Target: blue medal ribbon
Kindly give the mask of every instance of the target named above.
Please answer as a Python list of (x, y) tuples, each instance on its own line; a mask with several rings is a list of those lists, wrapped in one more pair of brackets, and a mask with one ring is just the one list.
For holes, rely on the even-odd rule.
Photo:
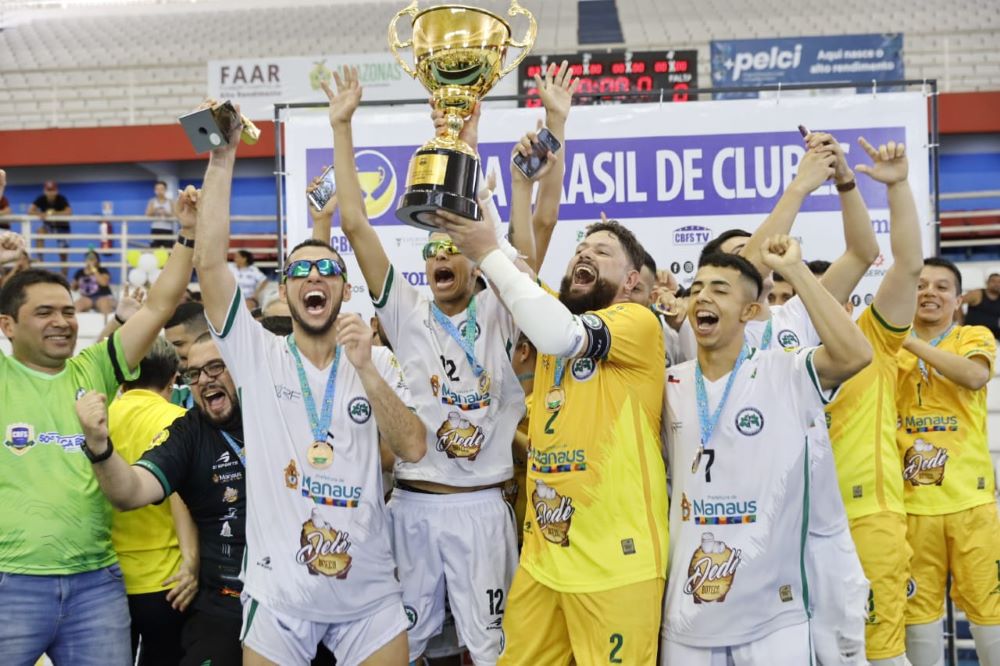
[(555, 367), (554, 386), (556, 387), (560, 387), (564, 377), (566, 367), (565, 364), (566, 359), (562, 358), (557, 358)]
[(452, 339), (457, 342), (464, 352), (470, 365), (473, 369), (475, 377), (479, 378), (484, 373), (484, 368), (476, 360), (474, 347), (476, 338), (476, 300), (474, 296), (470, 301), (466, 313), (467, 314), (464, 337), (459, 331), (449, 317), (442, 312), (435, 303), (431, 303), (431, 309), (435, 320)]
[(318, 416), (312, 392), (303, 365), (302, 360), (293, 336), (288, 336), (288, 346), (294, 357), (304, 403), (315, 442), (326, 442), (329, 428), (332, 417), (336, 386), (336, 378), (341, 352), (341, 346), (336, 346), (335, 357), (328, 378), (323, 401), (322, 411)]
[[(928, 342), (929, 345), (933, 347), (937, 347), (943, 339), (949, 335), (956, 325), (952, 323), (946, 330), (939, 335)], [(919, 370), (925, 380), (929, 378), (929, 373), (925, 361), (921, 358), (917, 356)], [(918, 338), (916, 331), (911, 329), (911, 335)]]
[(761, 339), (760, 350), (768, 350), (772, 339), (772, 326), (773, 318), (769, 318), (765, 327), (764, 332)]
[(697, 402), (699, 417), (701, 444), (701, 450), (707, 448), (728, 398), (736, 377), (741, 366), (748, 357), (749, 349), (745, 344), (742, 348), (728, 379), (722, 396), (711, 418), (708, 413), (708, 397), (703, 374), (701, 369), (700, 362), (696, 362), (695, 378)]
[(223, 430), (220, 431), (230, 448), (236, 455), (243, 467), (246, 468), (245, 447), (237, 442), (233, 437)]

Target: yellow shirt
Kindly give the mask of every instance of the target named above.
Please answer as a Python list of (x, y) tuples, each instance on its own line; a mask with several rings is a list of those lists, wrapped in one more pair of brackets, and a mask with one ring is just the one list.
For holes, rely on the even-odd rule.
[(649, 309), (628, 302), (580, 316), (594, 341), (602, 338), (605, 344), (591, 346), (598, 358), (580, 358), (564, 361), (563, 398), (554, 391), (557, 358), (539, 354), (535, 370), (526, 492), (527, 500), (521, 566), (540, 583), (558, 591), (582, 593), (607, 590), (647, 580), (665, 578), (668, 537), (668, 509), (666, 479), (659, 438), (664, 381), (664, 347), (659, 322)]
[[(182, 559), (169, 505), (166, 501), (160, 504), (126, 512), (114, 511), (112, 523), (112, 542), (118, 554), (127, 593), (131, 595), (164, 591), (162, 581), (175, 574)], [(130, 464), (136, 462), (142, 454), (165, 438), (165, 429), (177, 418), (187, 411), (171, 403), (157, 393), (141, 389), (133, 389), (125, 392), (112, 403), (109, 409), (109, 433), (116, 452)]]
[[(899, 366), (897, 396), (897, 446), (902, 459), (906, 509), (909, 514), (938, 515), (952, 513), (993, 502), (995, 485), (986, 432), (986, 387), (976, 390), (966, 389), (946, 378), (929, 364), (925, 364), (927, 377), (922, 374), (916, 355), (901, 349), (898, 358)], [(992, 375), (996, 346), (992, 333), (983, 326), (955, 326), (938, 344), (938, 349), (966, 357), (981, 356), (987, 360)]]
[(840, 489), (848, 518), (853, 519), (888, 510), (905, 515), (900, 457), (896, 447), (896, 399), (897, 355), (911, 327), (895, 327), (884, 320), (872, 305), (863, 312), (857, 323), (875, 352), (871, 364), (842, 385), (836, 397), (826, 408), (826, 417), (836, 465)]

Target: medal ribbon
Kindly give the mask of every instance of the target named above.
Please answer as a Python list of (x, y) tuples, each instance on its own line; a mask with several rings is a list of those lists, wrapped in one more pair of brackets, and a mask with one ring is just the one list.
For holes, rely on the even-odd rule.
[(312, 392), (303, 365), (302, 360), (293, 336), (288, 336), (288, 344), (296, 363), (296, 367), (309, 422), (315, 442), (326, 442), (327, 434), (332, 417), (334, 400), (336, 388), (336, 378), (341, 352), (341, 346), (336, 346), (335, 357), (328, 378), (323, 401), (322, 411), (318, 416)]
[(701, 369), (700, 362), (696, 362), (695, 378), (697, 402), (699, 416), (701, 443), (703, 449), (707, 447), (726, 403), (738, 372), (741, 366), (748, 356), (748, 347), (744, 344), (731, 372), (722, 396), (713, 414), (709, 418), (708, 409), (708, 400), (704, 377)]
[(461, 346), (476, 377), (480, 377), (485, 369), (476, 360), (474, 347), (476, 338), (476, 300), (474, 296), (470, 301), (466, 311), (467, 316), (464, 337), (458, 330), (452, 321), (432, 301), (431, 308), (435, 320), (448, 335)]
[(223, 430), (220, 431), (230, 448), (237, 456), (242, 466), (246, 469), (245, 447), (237, 442), (233, 437)]
[(765, 327), (763, 335), (762, 334), (760, 349), (763, 350), (768, 350), (772, 339), (772, 326), (773, 318), (769, 318)]
[[(951, 324), (945, 331), (928, 342), (933, 347), (937, 347), (943, 339), (949, 335), (956, 325)], [(921, 358), (918, 357), (918, 367), (924, 379), (928, 379), (929, 373), (925, 361)], [(917, 337), (916, 331), (911, 329), (911, 335)]]
[(554, 384), (555, 387), (560, 387), (564, 377), (566, 367), (565, 364), (566, 359), (560, 357), (556, 359), (555, 369)]

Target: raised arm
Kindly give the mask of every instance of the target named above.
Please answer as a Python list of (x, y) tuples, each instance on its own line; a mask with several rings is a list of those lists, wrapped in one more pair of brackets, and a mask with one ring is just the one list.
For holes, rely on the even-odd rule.
[(754, 232), (740, 253), (744, 257), (756, 266), (761, 273), (766, 275), (770, 270), (763, 261), (762, 252), (763, 245), (776, 235), (787, 235), (806, 197), (833, 175), (836, 158), (831, 148), (825, 147), (817, 150), (808, 150), (800, 161), (796, 175), (772, 211), (764, 221)]
[(335, 94), (325, 81), (321, 84), (330, 102), (329, 117), (334, 139), (334, 170), (341, 216), (341, 227), (353, 248), (363, 276), (371, 294), (376, 300), (380, 299), (390, 262), (378, 236), (368, 219), (356, 166), (351, 121), (362, 97), (357, 68), (345, 66), (342, 77), (337, 71), (333, 73), (337, 90)]
[(194, 255), (194, 262), (200, 284), (206, 317), (217, 331), (223, 329), (236, 286), (236, 281), (228, 266), (228, 251), (230, 239), (230, 213), (232, 181), (238, 143), (240, 139), (241, 125), (237, 123), (228, 138), (228, 144), (212, 151), (198, 201), (197, 212), (200, 236)]
[[(190, 185), (178, 200), (183, 202), (179, 208), (180, 237), (190, 242), (188, 246), (179, 240), (175, 244), (164, 267), (156, 281), (151, 285), (142, 308), (121, 327), (119, 337), (126, 360), (130, 368), (136, 368), (149, 350), (164, 325), (173, 314), (191, 279), (194, 250), (190, 246), (195, 243), (198, 224), (197, 211), (199, 204), (197, 191)], [(201, 239), (203, 243), (208, 239)]]
[[(164, 500), (164, 490), (159, 481), (147, 470), (129, 465), (117, 452), (113, 452), (107, 459), (92, 464), (92, 468), (102, 491), (117, 510), (124, 511), (138, 508)], [(90, 391), (80, 398), (75, 405), (89, 451), (95, 456), (100, 457), (105, 454), (109, 445), (106, 396), (98, 392)]]
[(793, 287), (805, 306), (811, 321), (823, 344), (813, 355), (813, 363), (822, 385), (825, 389), (835, 388), (869, 364), (872, 357), (872, 349), (864, 334), (853, 322), (841, 304), (825, 289), (802, 261), (800, 245), (791, 237), (778, 235), (770, 239), (762, 249), (762, 257), (767, 269), (780, 272)]
[[(839, 192), (845, 240), (845, 252), (834, 261), (820, 280), (821, 284), (841, 303), (846, 302), (854, 289), (879, 254), (879, 247), (867, 208), (858, 188), (852, 185), (847, 191)], [(830, 147), (836, 157), (834, 168), (834, 181), (838, 188), (855, 183), (855, 175), (848, 166), (843, 149), (832, 135), (825, 133), (810, 133), (806, 139), (808, 148), (817, 150), (826, 145)]]
[[(313, 229), (312, 238), (326, 243), (330, 242), (332, 227), (332, 218), (338, 207), (338, 197), (334, 193), (326, 203), (322, 210), (317, 210), (310, 201), (306, 204), (313, 222)], [(306, 194), (309, 194), (320, 186), (322, 182), (322, 175), (315, 177), (307, 187)]]
[(532, 227), (535, 247), (533, 269), (539, 271), (547, 251), (558, 217), (565, 171), (566, 139), (566, 124), (574, 95), (579, 85), (579, 78), (572, 75), (568, 61), (564, 60), (557, 69), (554, 63), (547, 68), (544, 79), (538, 73), (534, 76), (539, 95), (546, 111), (545, 125), (562, 145), (558, 154), (549, 156), (553, 166), (539, 181), (539, 187), (532, 222)]
[(907, 180), (908, 174), (908, 164), (904, 144), (891, 142), (876, 149), (864, 139), (860, 137), (859, 144), (873, 161), (871, 165), (857, 164), (856, 171), (886, 185), (890, 218), (890, 239), (893, 263), (883, 278), (875, 295), (873, 303), (880, 316), (890, 324), (898, 328), (910, 326), (916, 311), (917, 287), (923, 264), (923, 251), (917, 211), (913, 195)]
[(398, 459), (408, 462), (418, 462), (426, 454), (426, 429), (418, 417), (402, 401), (381, 375), (372, 360), (371, 351), (372, 332), (358, 314), (340, 314), (337, 323), (337, 343), (342, 346), (349, 361), (356, 369), (361, 380), (367, 397), (371, 404), (381, 439)]

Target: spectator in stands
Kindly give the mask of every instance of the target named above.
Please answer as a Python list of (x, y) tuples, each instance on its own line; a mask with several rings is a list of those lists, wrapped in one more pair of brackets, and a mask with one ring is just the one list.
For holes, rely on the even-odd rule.
[[(111, 542), (111, 507), (94, 481), (92, 467), (103, 464), (112, 446), (88, 449), (75, 404), (82, 392), (99, 393), (105, 402), (115, 395), (121, 382), (136, 380), (139, 365), (177, 304), (190, 278), (196, 221), (195, 201), (187, 196), (181, 210), (181, 235), (143, 307), (109, 338), (74, 356), (78, 327), (68, 282), (61, 275), (37, 269), (23, 270), (5, 283), (0, 293), (0, 329), (12, 344), (13, 354), (0, 356), (0, 427), (6, 451), (0, 473), (0, 664), (33, 664), (44, 652), (57, 664), (96, 664), (120, 666), (130, 665), (129, 611), (120, 567)], [(0, 232), (0, 263), (11, 253), (7, 232)]]
[[(0, 169), (0, 217), (10, 215), (12, 211), (9, 201), (5, 195), (6, 179), (6, 172), (2, 169)], [(6, 221), (0, 221), (0, 229), (6, 230), (10, 229), (10, 224)]]
[(174, 223), (175, 213), (173, 200), (167, 197), (167, 184), (161, 180), (157, 180), (154, 186), (154, 196), (148, 201), (145, 216), (152, 218), (150, 229), (151, 234), (168, 238), (155, 239), (150, 243), (150, 247), (171, 247), (173, 242), (171, 237), (175, 234)]
[(975, 289), (964, 294), (962, 300), (967, 306), (967, 311), (964, 317), (964, 325), (979, 325), (988, 328), (996, 338), (1000, 338), (1000, 268), (993, 268), (988, 274), (985, 289)]
[(111, 275), (109, 271), (102, 267), (100, 257), (96, 251), (90, 249), (85, 257), (85, 266), (76, 272), (73, 279), (73, 289), (79, 293), (80, 297), (76, 300), (75, 305), (77, 312), (85, 312), (95, 309), (99, 312), (106, 315), (114, 311), (116, 303), (113, 293), (110, 287)]
[(267, 282), (267, 277), (254, 263), (254, 258), (252, 253), (244, 248), (235, 251), (233, 262), (229, 263), (229, 267), (250, 309), (259, 307), (260, 301), (260, 292)]
[[(37, 215), (42, 222), (42, 226), (37, 232), (38, 236), (35, 243), (38, 248), (44, 247), (44, 234), (69, 234), (71, 230), (69, 220), (53, 220), (49, 218), (56, 216), (72, 216), (72, 209), (69, 202), (64, 195), (60, 194), (55, 181), (49, 180), (44, 183), (43, 193), (36, 198), (30, 206), (28, 211), (29, 215)], [(68, 274), (67, 260), (68, 256), (66, 253), (59, 253), (60, 260), (64, 265), (61, 271), (64, 275)], [(60, 239), (55, 242), (62, 248), (67, 248), (69, 244), (67, 239)]]
[[(115, 511), (112, 523), (112, 540), (123, 572), (131, 620), (133, 661), (139, 651), (138, 666), (175, 666), (181, 659), (180, 643), (184, 612), (196, 595), (199, 566), (198, 531), (186, 506), (178, 495), (171, 495), (168, 502), (126, 512)], [(147, 451), (165, 440), (170, 425), (187, 411), (168, 402), (180, 362), (176, 350), (160, 336), (141, 363), (137, 380), (123, 383), (121, 396), (113, 401), (108, 411), (109, 434), (118, 452), (127, 463), (133, 464)]]
[(783, 276), (778, 273), (772, 273), (773, 285), (772, 289), (768, 295), (768, 304), (774, 306), (779, 305), (783, 305), (788, 301), (795, 296), (795, 291), (791, 284), (786, 281)]

